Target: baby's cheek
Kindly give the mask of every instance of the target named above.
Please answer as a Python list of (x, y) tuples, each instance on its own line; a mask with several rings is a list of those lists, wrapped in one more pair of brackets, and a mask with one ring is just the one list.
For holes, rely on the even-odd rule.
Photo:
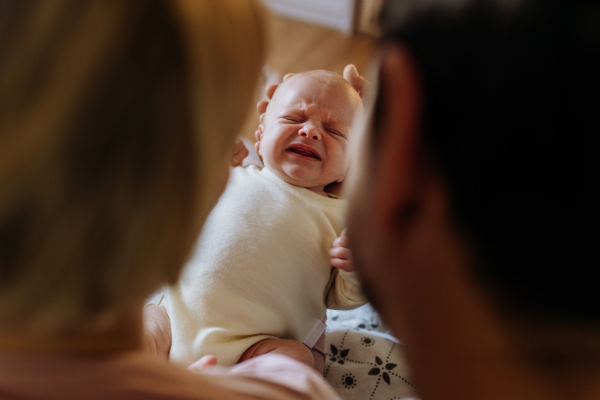
[(280, 165), (282, 161), (282, 155), (280, 150), (280, 146), (275, 142), (267, 140), (261, 147), (261, 157), (263, 158), (263, 162), (267, 165), (272, 167), (276, 167)]
[(347, 147), (344, 142), (344, 144), (338, 144), (338, 145), (335, 149), (335, 153), (334, 157), (335, 157), (336, 168), (341, 169), (339, 170), (344, 170), (346, 169), (349, 162), (349, 155), (347, 149)]

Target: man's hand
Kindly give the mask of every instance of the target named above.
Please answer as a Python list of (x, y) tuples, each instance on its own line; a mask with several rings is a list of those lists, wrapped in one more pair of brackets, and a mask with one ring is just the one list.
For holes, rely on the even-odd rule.
[(332, 247), (329, 252), (330, 260), (332, 267), (338, 268), (347, 272), (353, 272), (354, 270), (353, 264), (352, 262), (350, 249), (347, 246), (347, 241), (346, 230), (344, 230), (338, 238), (333, 242)]
[(171, 330), (170, 319), (165, 308), (154, 304), (150, 304), (143, 309), (144, 337), (144, 345), (145, 351), (149, 354), (163, 359), (168, 360), (172, 341), (172, 334)]

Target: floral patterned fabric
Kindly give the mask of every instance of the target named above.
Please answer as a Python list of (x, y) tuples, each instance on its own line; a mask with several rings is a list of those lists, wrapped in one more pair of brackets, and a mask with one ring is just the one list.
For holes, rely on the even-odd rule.
[(403, 399), (408, 400), (415, 395), (415, 389), (411, 381), (408, 366), (402, 354), (402, 345), (398, 340), (391, 336), (371, 306), (368, 304), (357, 309), (348, 311), (328, 310), (327, 315), (325, 378), (331, 384), (343, 400), (382, 400)]

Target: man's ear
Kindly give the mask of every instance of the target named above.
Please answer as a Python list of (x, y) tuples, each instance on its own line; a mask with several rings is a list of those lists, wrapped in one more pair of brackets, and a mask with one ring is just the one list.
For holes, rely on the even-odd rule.
[(262, 140), (263, 136), (264, 128), (263, 123), (259, 124), (259, 132), (257, 136), (257, 141), (255, 144), (255, 149), (260, 158), (261, 157), (260, 148), (260, 144)]
[(415, 210), (415, 203), (418, 197), (420, 158), (420, 146), (419, 135), (421, 107), (421, 88), (417, 68), (410, 54), (403, 47), (391, 46), (385, 49), (380, 68), (379, 91), (376, 107), (375, 116), (373, 138), (373, 176), (375, 180), (373, 198), (375, 202), (375, 223), (384, 230), (397, 229), (399, 221), (410, 217)]

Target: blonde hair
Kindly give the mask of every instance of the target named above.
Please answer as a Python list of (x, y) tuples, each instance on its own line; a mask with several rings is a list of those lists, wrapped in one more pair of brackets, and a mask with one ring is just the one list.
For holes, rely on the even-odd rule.
[(144, 298), (163, 283), (174, 282), (189, 255), (203, 222), (218, 195), (219, 179), (224, 179), (225, 161), (251, 101), (265, 52), (262, 9), (251, 0), (89, 0), (13, 1), (0, 3), (0, 210), (0, 329), (35, 329), (43, 333), (109, 329), (121, 310), (140, 306)]

